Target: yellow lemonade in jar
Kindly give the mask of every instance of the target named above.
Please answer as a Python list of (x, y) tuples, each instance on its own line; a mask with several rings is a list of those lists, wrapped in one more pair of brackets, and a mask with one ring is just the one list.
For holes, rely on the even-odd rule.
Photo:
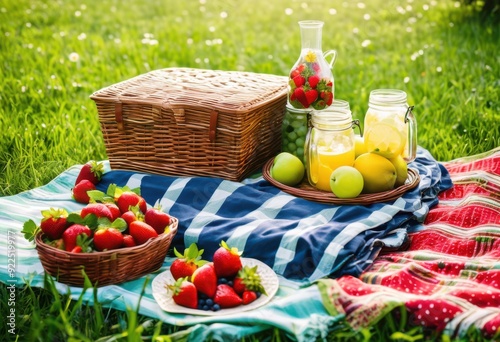
[(343, 151), (333, 151), (330, 147), (324, 146), (318, 146), (317, 153), (312, 156), (310, 164), (310, 177), (316, 188), (325, 191), (331, 191), (330, 184), (330, 176), (334, 170), (341, 166), (352, 166), (355, 158), (355, 149), (353, 148)]
[(343, 108), (334, 108), (332, 105), (328, 110), (318, 111), (312, 111), (310, 121), (311, 127), (306, 146), (306, 169), (309, 183), (314, 187), (319, 190), (331, 192), (330, 179), (332, 172), (340, 166), (353, 166), (355, 158), (355, 140), (354, 136), (353, 125), (358, 125), (358, 120), (353, 121), (350, 110)]
[(416, 120), (410, 110), (414, 107), (409, 107), (406, 102), (407, 97), (404, 91), (389, 89), (379, 89), (371, 92), (369, 100), (369, 106), (364, 119), (364, 143), (365, 147), (368, 152), (374, 152), (389, 159), (402, 155), (407, 162), (412, 161), (416, 155)]

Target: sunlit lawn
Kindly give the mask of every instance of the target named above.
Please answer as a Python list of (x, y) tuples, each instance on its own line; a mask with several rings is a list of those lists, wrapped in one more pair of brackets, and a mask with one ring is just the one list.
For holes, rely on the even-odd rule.
[[(324, 21), (323, 50), (336, 49), (339, 56), (334, 68), (336, 97), (349, 101), (355, 117), (362, 119), (367, 108), (369, 91), (379, 88), (395, 88), (405, 90), (417, 116), (419, 145), (429, 150), (437, 160), (448, 160), (489, 150), (500, 145), (500, 40), (499, 25), (481, 19), (454, 1), (407, 0), (305, 1), (266, 0), (242, 1), (215, 0), (183, 1), (174, 0), (152, 1), (75, 1), (5, 0), (0, 3), (0, 143), (0, 195), (10, 195), (45, 184), (70, 166), (83, 163), (91, 159), (102, 160), (107, 158), (95, 105), (88, 97), (98, 89), (155, 69), (170, 67), (187, 67), (228, 70), (239, 70), (286, 75), (298, 57), (300, 46), (299, 20), (316, 19)], [(40, 306), (49, 305), (50, 296), (39, 294)]]

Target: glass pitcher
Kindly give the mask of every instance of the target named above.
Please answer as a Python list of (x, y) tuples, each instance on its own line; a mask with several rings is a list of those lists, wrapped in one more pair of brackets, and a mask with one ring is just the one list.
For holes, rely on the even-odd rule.
[(407, 101), (407, 95), (404, 91), (393, 89), (379, 89), (371, 91), (369, 99), (369, 106), (364, 119), (364, 139), (365, 147), (368, 152), (375, 152), (389, 159), (394, 158), (400, 155), (408, 162), (412, 161), (416, 158), (417, 142), (417, 124), (416, 119), (412, 111), (414, 106), (408, 106)]
[[(317, 110), (321, 110), (331, 105), (334, 99), (334, 79), (332, 71), (337, 55), (336, 50), (329, 50), (323, 53), (322, 48), (322, 32), (323, 22), (314, 20), (299, 21), (301, 36), (301, 55), (292, 68), (289, 75), (288, 90), (288, 104), (298, 109), (305, 109), (309, 108)], [(328, 57), (331, 57), (330, 63), (326, 62)]]

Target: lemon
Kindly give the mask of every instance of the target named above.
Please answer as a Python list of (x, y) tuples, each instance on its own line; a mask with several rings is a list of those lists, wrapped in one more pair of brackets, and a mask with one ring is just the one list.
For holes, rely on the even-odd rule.
[(394, 158), (402, 153), (406, 143), (406, 137), (395, 127), (386, 123), (377, 123), (368, 129), (364, 137), (364, 144), (367, 151), (376, 153), (386, 158)]
[(364, 142), (364, 138), (359, 135), (356, 134), (355, 137), (355, 158), (359, 157), (358, 156), (367, 152)]
[(390, 160), (376, 153), (368, 152), (357, 157), (353, 166), (362, 174), (364, 182), (363, 193), (374, 193), (392, 190), (395, 184), (397, 176), (396, 169)]
[(408, 166), (402, 155), (399, 155), (394, 158), (389, 159), (394, 166), (396, 170), (397, 178), (396, 177), (395, 188), (404, 184), (408, 176)]

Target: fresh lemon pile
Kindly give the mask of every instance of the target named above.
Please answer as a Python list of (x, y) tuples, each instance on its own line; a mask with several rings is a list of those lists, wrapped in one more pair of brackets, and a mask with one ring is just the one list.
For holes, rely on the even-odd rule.
[[(388, 144), (386, 148), (378, 150), (373, 150), (369, 144), (363, 143), (363, 137), (357, 136), (356, 153), (357, 156), (353, 166), (362, 174), (364, 181), (363, 193), (373, 193), (391, 190), (404, 184), (408, 175), (408, 166), (402, 155), (405, 142), (401, 142), (402, 147), (394, 144)], [(393, 133), (385, 127), (384, 134), (379, 134), (381, 142), (386, 137)], [(390, 136), (386, 141), (398, 141)], [(399, 137), (399, 132), (394, 130)]]

